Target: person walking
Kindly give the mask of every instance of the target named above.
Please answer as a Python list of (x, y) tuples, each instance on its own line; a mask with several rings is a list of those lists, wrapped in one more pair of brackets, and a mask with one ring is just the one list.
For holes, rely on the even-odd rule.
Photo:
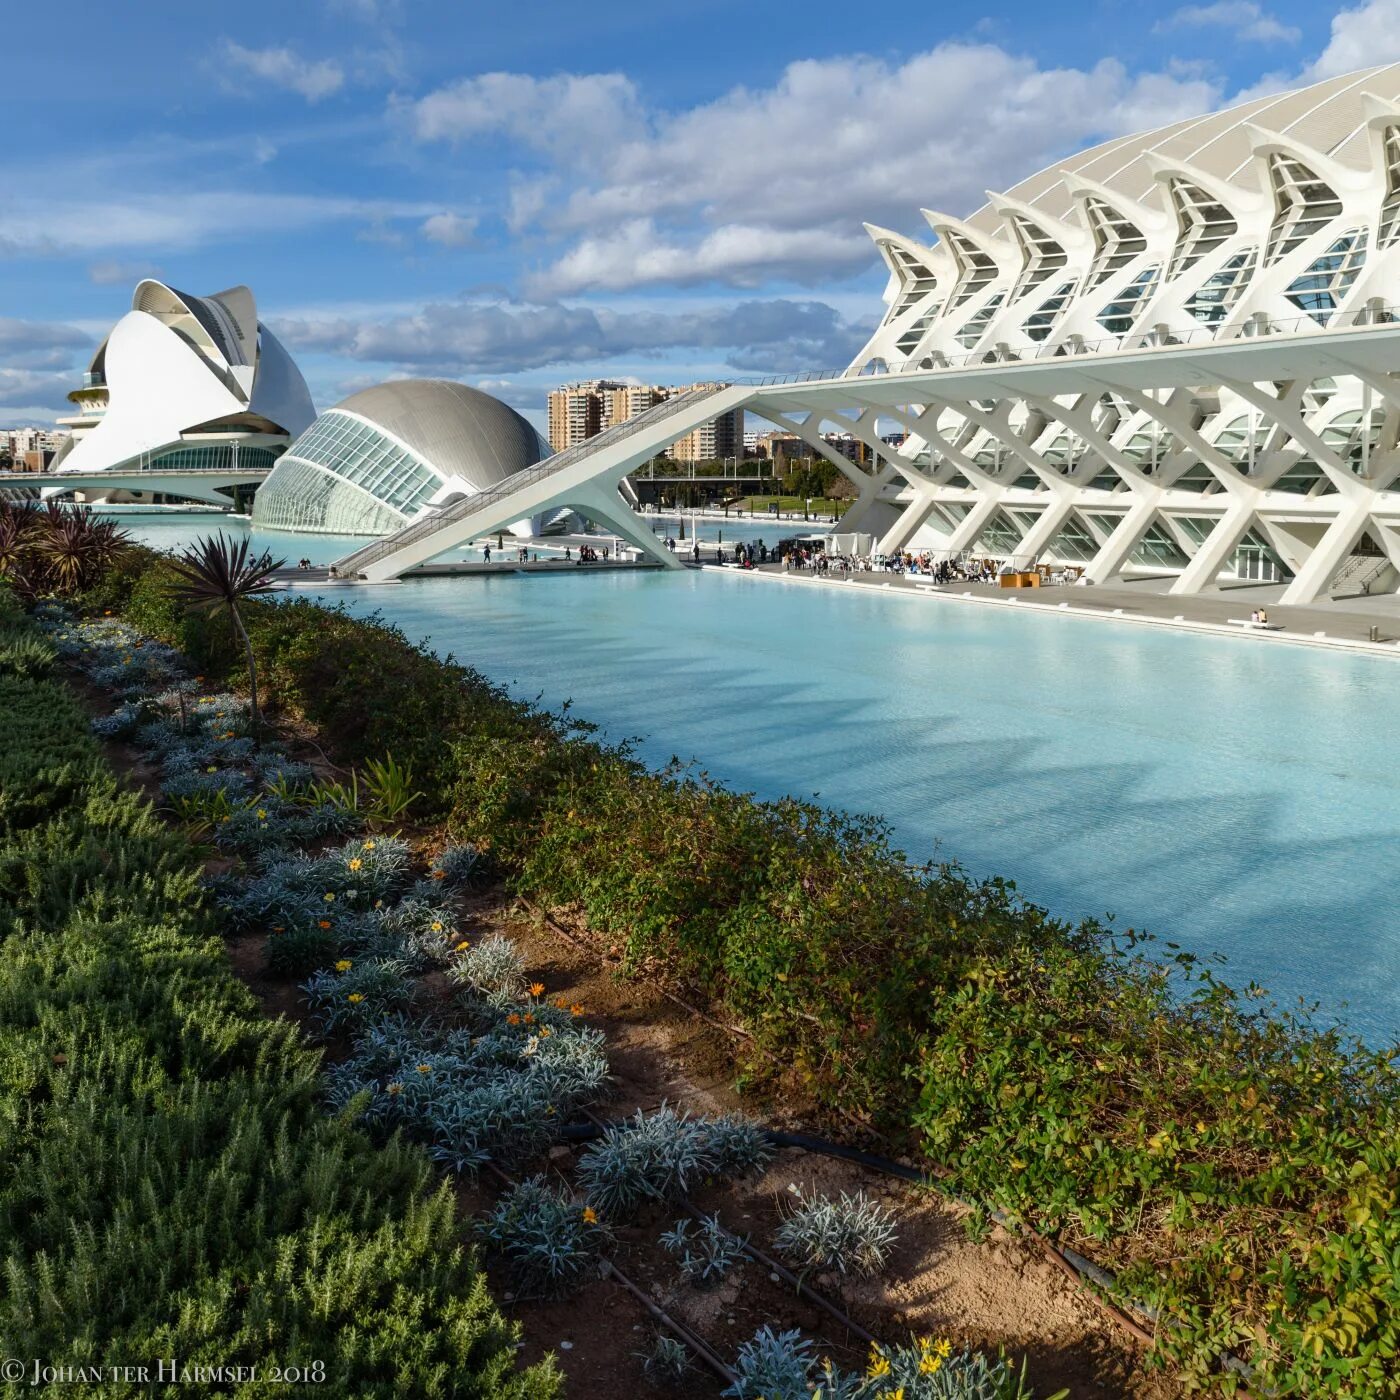
[(483, 548), (484, 562), (488, 564), (491, 562), (491, 547), (488, 542)]

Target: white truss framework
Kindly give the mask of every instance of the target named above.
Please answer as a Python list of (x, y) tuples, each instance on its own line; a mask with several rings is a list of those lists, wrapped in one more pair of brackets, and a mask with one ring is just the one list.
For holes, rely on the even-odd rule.
[[(1167, 573), (1173, 592), (1189, 593), (1233, 579), (1282, 582), (1292, 603), (1348, 591), (1400, 588), (1400, 350), (1400, 196), (1400, 65), (1372, 69), (1096, 148), (997, 195), (967, 220), (924, 211), (936, 237), (926, 244), (878, 228), (871, 231), (891, 271), (884, 320), (829, 397), (871, 429), (896, 423), (909, 435), (897, 449), (884, 444), (844, 528), (871, 535), (877, 549), (968, 550), (1084, 566), (1090, 579)], [(1116, 366), (1133, 351), (1228, 343), (1248, 352), (1201, 382), (1128, 383)], [(1062, 357), (1074, 363), (1074, 391), (1043, 391), (1031, 366)], [(998, 365), (996, 387), (953, 393), (950, 369)], [(1281, 378), (1271, 349), (1293, 336), (1315, 347)], [(867, 390), (885, 374), (909, 377), (908, 401), (890, 405)]]

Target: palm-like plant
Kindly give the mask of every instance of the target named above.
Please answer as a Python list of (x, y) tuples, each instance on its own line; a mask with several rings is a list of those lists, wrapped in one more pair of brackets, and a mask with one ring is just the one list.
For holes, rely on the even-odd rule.
[(171, 585), (171, 596), (194, 610), (226, 609), (243, 644), (249, 676), (251, 720), (256, 733), (259, 721), (256, 663), (251, 641), (239, 610), (239, 604), (274, 590), (271, 574), (284, 566), (285, 560), (274, 561), (269, 551), (249, 558), (249, 543), (246, 538), (236, 543), (221, 534), (200, 540), (175, 559), (174, 566), (182, 581)]
[(91, 519), (87, 514), (72, 510), (48, 511), (35, 548), (44, 569), (46, 583), (60, 594), (70, 594), (93, 583), (113, 561), (127, 542), (127, 537), (113, 522)]

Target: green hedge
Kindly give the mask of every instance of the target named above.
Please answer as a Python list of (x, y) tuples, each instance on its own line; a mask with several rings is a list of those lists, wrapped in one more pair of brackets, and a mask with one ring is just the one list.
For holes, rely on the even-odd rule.
[[(270, 1367), (321, 1365), (320, 1394), (549, 1397), (559, 1389), (553, 1365), (517, 1371), (514, 1331), (496, 1310), (457, 1223), (452, 1196), (421, 1152), (396, 1141), (379, 1148), (349, 1122), (325, 1117), (317, 1099), (319, 1059), (286, 1021), (269, 1022), (231, 970), (205, 910), (188, 845), (106, 769), (71, 692), (51, 681), (0, 673), (6, 743), (0, 749), (0, 1252), (0, 1332), (7, 1356), (76, 1365), (258, 1366), (264, 1384), (200, 1386), (202, 1394), (271, 1393)], [(150, 1387), (113, 1382), (102, 1394), (146, 1394)]]
[[(299, 601), (255, 607), (249, 624), (274, 704), (314, 725), (347, 762), (385, 751), (409, 760), (453, 833), (489, 846), (513, 887), (536, 899), (573, 906), (626, 949), (632, 970), (669, 977), (754, 1032), (745, 1073), (804, 1085), (830, 1114), (913, 1135), (952, 1189), (1061, 1237), (1120, 1273), (1128, 1291), (1162, 1312), (1157, 1353), (1198, 1383), (1229, 1391), (1236, 1379), (1218, 1368), (1228, 1350), (1249, 1360), (1258, 1388), (1289, 1395), (1379, 1397), (1400, 1393), (1400, 1083), (1395, 1052), (1372, 1052), (1262, 1008), (1183, 957), (1166, 964), (1091, 924), (1072, 928), (1021, 901), (1007, 884), (973, 882), (953, 869), (911, 871), (879, 825), (794, 801), (762, 803), (678, 772), (656, 774), (505, 695), (465, 668), (436, 660), (392, 628)], [(161, 632), (149, 558), (125, 585), (138, 621), (229, 672), (234, 656), (169, 613)]]

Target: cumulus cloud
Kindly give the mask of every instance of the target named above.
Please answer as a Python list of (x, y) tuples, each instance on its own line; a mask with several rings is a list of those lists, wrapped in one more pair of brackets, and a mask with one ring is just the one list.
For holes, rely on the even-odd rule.
[[(220, 47), (221, 71), (227, 72), (229, 68), (267, 84), (295, 92), (310, 103), (315, 103), (339, 91), (345, 83), (345, 73), (340, 64), (332, 59), (311, 60), (303, 58), (287, 47), (249, 48), (227, 38)], [(225, 76), (225, 86), (237, 91), (246, 91), (246, 83)]]
[(0, 368), (0, 408), (26, 411), (29, 416), (42, 418), (60, 411), (66, 404), (66, 394), (74, 385), (72, 374), (60, 374), (24, 369)]
[(715, 352), (735, 370), (762, 371), (799, 367), (826, 368), (846, 364), (868, 335), (872, 326), (851, 324), (825, 302), (778, 299), (672, 310), (623, 310), (556, 303), (466, 299), (427, 305), (411, 313), (383, 317), (305, 316), (272, 320), (273, 329), (290, 348), (391, 365), (416, 372), (503, 375), (549, 366), (594, 362), (632, 354), (655, 355), (690, 350)]
[(1243, 41), (1295, 43), (1301, 38), (1301, 30), (1295, 26), (1287, 25), (1252, 0), (1219, 0), (1211, 5), (1192, 5), (1181, 8), (1154, 26), (1154, 32), (1160, 33), (1183, 28), (1225, 29), (1235, 38)]
[(590, 289), (615, 290), (656, 284), (685, 285), (721, 279), (737, 286), (755, 287), (775, 277), (801, 282), (824, 281), (834, 273), (856, 272), (871, 261), (871, 243), (859, 227), (847, 232), (820, 228), (771, 229), (749, 224), (728, 224), (689, 244), (660, 233), (652, 219), (636, 219), (600, 236), (584, 238), (548, 269), (526, 280), (532, 294), (566, 295)]
[(442, 212), (429, 216), (420, 227), (420, 233), (427, 240), (448, 248), (459, 248), (468, 246), (474, 241), (478, 220), (473, 217), (464, 216), (449, 212)]
[(633, 134), (643, 119), (638, 95), (632, 81), (620, 74), (560, 75), (544, 78), (509, 72), (494, 72), (454, 82), (406, 106), (405, 111), (413, 134), (420, 140), (461, 142), (487, 136), (508, 136), (522, 146), (558, 157), (580, 156), (591, 162), (605, 156), (604, 148)]
[(328, 196), (278, 194), (251, 190), (203, 190), (188, 187), (153, 194), (130, 190), (109, 198), (24, 190), (11, 199), (9, 235), (0, 236), (0, 256), (92, 254), (127, 248), (146, 253), (169, 249), (181, 250), (276, 229), (284, 231), (350, 221), (421, 220), (435, 211), (435, 205)]
[(1400, 0), (1370, 0), (1365, 4), (1338, 12), (1332, 19), (1329, 43), (1318, 58), (1301, 74), (1301, 81), (1318, 81), (1354, 70), (1400, 60)]
[(979, 204), (986, 184), (1005, 185), (1097, 139), (1195, 114), (1219, 101), (1219, 86), (1199, 74), (1169, 71), (1132, 76), (1113, 59), (1088, 68), (1047, 69), (991, 44), (947, 43), (897, 63), (864, 55), (795, 62), (766, 90), (736, 88), (713, 101), (676, 113), (650, 110), (630, 80), (616, 74), (533, 76), (499, 73), (453, 83), (400, 110), (419, 141), (507, 141), (522, 161), (511, 191), (511, 223), (517, 232), (534, 229), (575, 243), (530, 282), (538, 294), (706, 280), (747, 287), (763, 276), (803, 281), (850, 272), (874, 259), (867, 243), (863, 263), (855, 251), (859, 219), (905, 224), (921, 202), (962, 214)]
[(116, 285), (136, 282), (144, 278), (160, 276), (160, 269), (152, 263), (141, 261), (102, 260), (91, 265), (88, 270), (89, 280), (96, 285)]

